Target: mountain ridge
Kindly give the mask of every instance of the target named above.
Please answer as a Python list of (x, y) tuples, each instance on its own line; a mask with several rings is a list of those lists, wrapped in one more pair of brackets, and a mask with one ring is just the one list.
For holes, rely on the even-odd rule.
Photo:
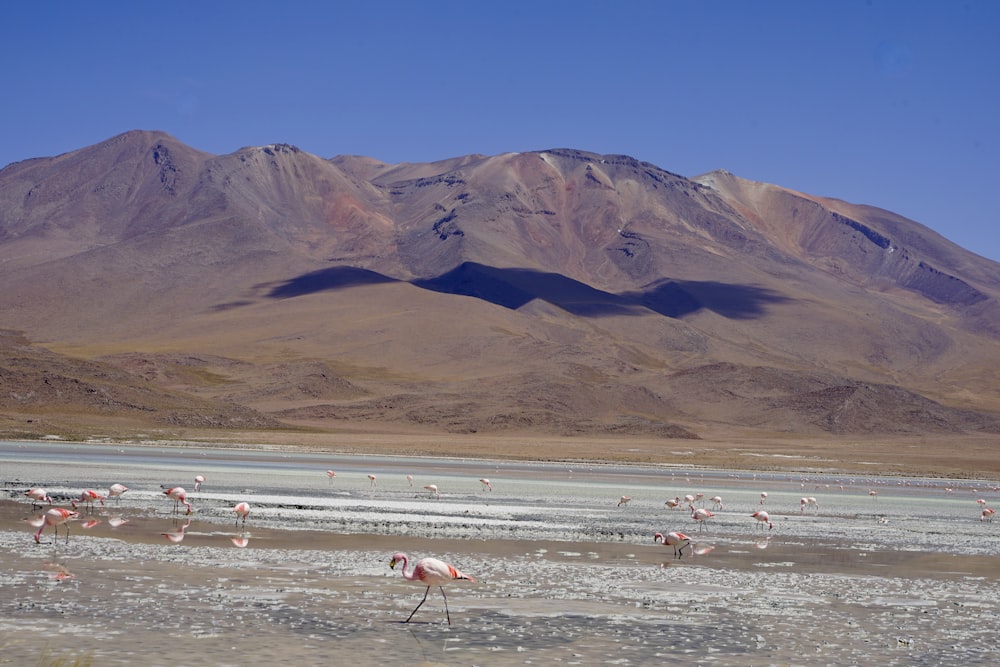
[[(51, 351), (121, 369), (143, 368), (138, 379), (209, 401), (234, 402), (260, 414), (260, 423), (339, 428), (353, 420), (452, 432), (514, 430), (566, 433), (644, 433), (688, 439), (716, 426), (788, 433), (995, 433), (1000, 393), (991, 368), (1000, 360), (1000, 266), (955, 245), (924, 226), (887, 211), (743, 179), (721, 170), (688, 179), (635, 158), (565, 148), (392, 165), (361, 156), (318, 157), (288, 144), (266, 144), (216, 156), (186, 146), (163, 132), (134, 131), (56, 157), (25, 160), (0, 169), (0, 328), (16, 331)], [(742, 374), (780, 380), (765, 403), (723, 391)], [(867, 417), (836, 419), (859, 395)], [(708, 388), (704, 402), (690, 401), (692, 373)], [(177, 359), (212, 359), (194, 372)], [(40, 380), (24, 376), (14, 394)], [(905, 414), (933, 415), (907, 424)], [(9, 400), (0, 410), (19, 411)]]

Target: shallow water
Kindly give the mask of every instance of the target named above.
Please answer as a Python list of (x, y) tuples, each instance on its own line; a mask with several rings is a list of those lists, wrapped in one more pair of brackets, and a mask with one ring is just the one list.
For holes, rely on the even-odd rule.
[[(996, 483), (726, 472), (643, 467), (403, 458), (330, 456), (272, 450), (17, 443), (0, 443), (0, 476), (7, 492), (0, 506), (0, 664), (37, 664), (39, 656), (91, 655), (95, 664), (262, 665), (288, 661), (407, 665), (640, 664), (721, 665), (963, 665), (1000, 663), (995, 640), (1000, 599), (1000, 523), (978, 522), (980, 496), (996, 507)], [(116, 481), (132, 490), (72, 523), (68, 542), (45, 529), (43, 544), (35, 544), (25, 519), (37, 514), (21, 493), (30, 486), (44, 485), (62, 506), (84, 488), (104, 489)], [(402, 624), (424, 592), (387, 567), (390, 555), (399, 550), (444, 558), (478, 580), (448, 585), (449, 627), (439, 590), (433, 589), (411, 623)], [(697, 492), (723, 496), (725, 507), (700, 531), (687, 512), (665, 508), (665, 499)], [(680, 529), (694, 537), (698, 554), (675, 559), (670, 548), (652, 543), (652, 533)], [(190, 516), (175, 515), (159, 484), (184, 484), (196, 511)], [(764, 531), (748, 514), (760, 508), (761, 490), (776, 527)], [(231, 507), (241, 499), (253, 506), (245, 531), (235, 525)], [(816, 496), (820, 509), (800, 511), (801, 496)], [(163, 534), (184, 528), (182, 542), (170, 543)], [(192, 492), (195, 473), (208, 477), (201, 492)], [(440, 486), (440, 501), (421, 488), (430, 482)], [(495, 491), (485, 491), (478, 478), (489, 477)], [(616, 507), (622, 494), (633, 497), (627, 507)], [(113, 517), (128, 521), (113, 529)]]

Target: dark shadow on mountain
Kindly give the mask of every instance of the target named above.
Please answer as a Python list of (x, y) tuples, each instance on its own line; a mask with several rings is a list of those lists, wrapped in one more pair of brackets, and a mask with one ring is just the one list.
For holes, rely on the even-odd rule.
[(629, 293), (625, 296), (660, 314), (673, 318), (680, 318), (703, 309), (712, 311), (728, 319), (748, 319), (760, 316), (763, 312), (765, 304), (785, 302), (787, 298), (771, 290), (745, 285), (729, 284), (712, 281), (663, 281), (647, 289), (637, 292)]
[[(748, 319), (761, 315), (766, 304), (787, 300), (771, 291), (744, 285), (734, 285), (709, 281), (663, 281), (643, 290), (618, 294), (603, 291), (559, 274), (521, 268), (498, 268), (467, 262), (446, 273), (434, 278), (410, 281), (414, 286), (441, 293), (472, 297), (515, 310), (538, 298), (580, 317), (597, 317), (617, 315), (637, 315), (649, 310), (671, 318), (680, 318), (702, 310), (710, 310), (730, 319)], [(272, 298), (286, 298), (365, 285), (398, 282), (393, 278), (369, 270), (352, 267), (333, 267), (299, 276), (273, 288), (267, 295)]]
[(498, 268), (467, 262), (444, 274), (431, 279), (413, 281), (414, 285), (441, 293), (470, 296), (512, 309), (516, 309), (535, 299), (541, 299), (574, 314), (582, 316), (595, 316), (633, 313), (638, 305), (617, 295), (596, 289), (562, 275), (521, 268)]
[(323, 269), (298, 276), (272, 289), (267, 295), (272, 298), (287, 298), (307, 295), (319, 292), (374, 284), (399, 282), (395, 279), (376, 272), (355, 267), (341, 266)]

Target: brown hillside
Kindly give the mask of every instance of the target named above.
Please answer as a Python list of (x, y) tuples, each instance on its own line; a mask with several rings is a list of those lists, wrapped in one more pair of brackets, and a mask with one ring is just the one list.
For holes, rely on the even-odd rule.
[[(25, 337), (4, 347), (1, 412), (21, 429), (38, 410), (75, 416), (35, 431), (72, 430), (80, 414), (111, 415), (130, 424), (162, 425), (164, 410), (176, 421), (224, 429), (236, 424), (327, 432), (387, 430), (431, 434), (535, 434), (546, 437), (648, 438), (665, 443), (730, 435), (876, 438), (995, 435), (1000, 411), (1000, 268), (912, 221), (882, 210), (744, 180), (723, 171), (689, 179), (628, 157), (562, 149), (396, 165), (356, 156), (322, 159), (293, 146), (273, 144), (216, 156), (197, 151), (160, 132), (129, 132), (99, 144), (51, 158), (29, 160), (0, 169), (0, 326)], [(49, 394), (50, 367), (77, 381)]]

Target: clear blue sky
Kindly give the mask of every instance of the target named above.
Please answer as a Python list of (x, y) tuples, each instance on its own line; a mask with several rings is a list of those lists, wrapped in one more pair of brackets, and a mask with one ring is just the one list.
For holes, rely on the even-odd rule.
[(421, 162), (474, 153), (494, 154), (562, 147), (632, 156), (688, 177), (721, 168), (746, 178), (889, 209), (922, 223), (972, 251), (1000, 261), (1000, 1), (957, 2), (913, 0), (675, 1), (516, 0), (303, 2), (88, 1), (4, 2), (0, 14), (0, 164), (79, 149), (131, 129), (164, 130), (194, 148), (221, 155), (249, 145), (285, 142), (324, 157), (356, 153), (389, 162)]

